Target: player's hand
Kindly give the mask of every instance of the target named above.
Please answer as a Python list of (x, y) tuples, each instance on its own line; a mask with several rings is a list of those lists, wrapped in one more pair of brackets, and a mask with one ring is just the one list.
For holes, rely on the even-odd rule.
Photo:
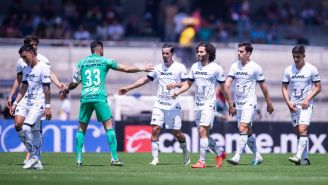
[(16, 104), (13, 104), (10, 108), (9, 112), (11, 116), (12, 114), (12, 117), (14, 113), (17, 106)]
[(176, 99), (179, 94), (180, 93), (175, 92), (172, 94), (172, 98), (175, 99)]
[(229, 114), (229, 116), (233, 117), (236, 113), (236, 110), (234, 105), (230, 105), (232, 106), (229, 106), (228, 110)]
[(59, 88), (61, 92), (62, 91), (65, 91), (67, 87), (67, 85), (66, 85), (62, 83), (61, 83)]
[(118, 93), (119, 95), (123, 95), (127, 93), (128, 91), (128, 89), (126, 88), (122, 88), (120, 89), (119, 89)]
[(45, 108), (43, 115), (46, 117), (46, 120), (50, 120), (52, 117), (51, 109), (49, 108)]
[(297, 110), (296, 105), (292, 102), (288, 102), (287, 104), (290, 111), (291, 112), (296, 112)]
[(170, 83), (172, 84), (168, 84), (166, 87), (167, 90), (171, 90), (175, 88), (176, 86), (176, 84), (174, 83)]
[(274, 110), (273, 104), (271, 103), (267, 105), (267, 111), (269, 114), (273, 114), (272, 113)]
[(151, 64), (147, 64), (144, 66), (144, 70), (142, 71), (148, 72), (152, 71), (154, 68)]
[(10, 109), (12, 105), (11, 106), (11, 102), (12, 98), (10, 97), (9, 96), (6, 102), (6, 106), (9, 110)]
[(309, 105), (309, 101), (306, 97), (302, 102), (301, 104), (302, 108), (303, 109), (307, 109)]

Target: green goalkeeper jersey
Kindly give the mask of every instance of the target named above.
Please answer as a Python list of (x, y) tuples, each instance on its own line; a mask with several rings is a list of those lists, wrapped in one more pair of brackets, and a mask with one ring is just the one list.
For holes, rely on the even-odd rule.
[(119, 65), (116, 61), (100, 56), (96, 54), (93, 54), (79, 61), (74, 70), (73, 75), (73, 83), (82, 83), (82, 93), (80, 101), (81, 103), (88, 102), (107, 102), (107, 95), (105, 82), (107, 73), (108, 73), (109, 69), (117, 70)]

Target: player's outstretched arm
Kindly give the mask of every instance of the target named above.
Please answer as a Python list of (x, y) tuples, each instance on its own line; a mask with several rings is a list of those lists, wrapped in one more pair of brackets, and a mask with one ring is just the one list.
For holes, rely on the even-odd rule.
[(16, 99), (13, 104), (10, 108), (10, 114), (13, 115), (15, 111), (17, 105), (21, 100), (24, 96), (27, 90), (28, 85), (27, 83), (23, 83), (17, 96)]
[(139, 87), (151, 81), (151, 80), (146, 77), (143, 77), (141, 78), (132, 84), (129, 85), (125, 87), (120, 88), (118, 92), (119, 95), (123, 95), (127, 93), (127, 92), (131, 90)]
[(144, 72), (149, 72), (153, 70), (153, 68), (150, 64), (149, 66), (148, 64), (143, 67), (139, 68), (141, 67), (131, 66), (132, 65), (119, 64), (119, 66), (117, 70), (118, 71), (129, 73)]
[(64, 84), (60, 83), (60, 82), (56, 74), (52, 71), (51, 70), (50, 76), (51, 80), (58, 88), (59, 89), (62, 91), (64, 90), (65, 86)]
[(266, 101), (267, 105), (267, 111), (270, 115), (274, 110), (274, 108), (272, 103), (271, 98), (269, 94), (268, 88), (264, 81), (259, 83), (261, 89)]
[(16, 79), (15, 79), (12, 87), (10, 91), (9, 96), (6, 103), (7, 108), (9, 108), (10, 109), (12, 105), (11, 104), (12, 99), (15, 93), (19, 87), (20, 83), (21, 85), (22, 77), (22, 73), (17, 73)]
[(230, 116), (234, 116), (236, 114), (236, 110), (231, 97), (230, 91), (230, 87), (233, 80), (234, 79), (230, 77), (226, 77), (228, 78), (226, 79), (224, 85), (221, 87), (223, 95), (224, 95), (228, 103), (229, 109), (228, 107), (229, 114)]
[(188, 80), (184, 82), (183, 81), (181, 88), (177, 91), (172, 94), (172, 98), (175, 98), (179, 95), (185, 92), (192, 86), (193, 82), (189, 80)]

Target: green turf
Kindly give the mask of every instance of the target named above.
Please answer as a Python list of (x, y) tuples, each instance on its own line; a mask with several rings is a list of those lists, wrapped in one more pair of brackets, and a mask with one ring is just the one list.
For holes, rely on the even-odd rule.
[[(26, 170), (22, 169), (22, 161), (24, 157), (24, 153), (0, 153), (0, 185), (35, 185), (62, 184), (77, 185), (86, 184), (91, 185), (102, 184), (106, 184), (110, 185), (117, 184), (123, 185), (127, 184), (132, 185), (138, 184), (149, 185), (159, 184), (172, 185), (184, 184), (191, 185), (219, 184), (223, 185), (232, 184), (245, 185), (249, 184), (254, 185), (285, 185), (290, 184), (305, 185), (314, 184), (312, 185), (328, 184), (328, 164), (327, 155), (314, 154), (310, 156), (312, 165), (308, 166), (296, 166), (292, 164), (287, 160), (290, 154), (277, 154), (263, 155), (264, 159), (264, 163), (259, 166), (250, 166), (251, 155), (243, 155), (241, 165), (236, 166), (232, 166), (224, 162), (223, 168), (219, 170), (215, 168), (213, 154), (209, 154), (207, 161), (208, 169), (195, 169), (182, 165), (182, 154), (160, 154), (160, 165), (156, 166), (147, 165), (151, 160), (151, 153), (132, 154), (120, 153), (119, 156), (127, 165), (123, 167), (114, 167), (110, 166), (109, 155), (104, 153), (88, 153), (84, 154), (84, 167), (75, 167), (75, 155), (71, 153), (44, 153), (43, 158), (44, 170)], [(198, 154), (192, 154), (192, 163), (196, 162), (198, 158)]]

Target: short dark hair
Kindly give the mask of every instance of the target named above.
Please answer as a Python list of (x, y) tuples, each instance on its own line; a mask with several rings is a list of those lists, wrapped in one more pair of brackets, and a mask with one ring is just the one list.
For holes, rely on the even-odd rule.
[(252, 53), (253, 49), (253, 47), (251, 43), (247, 42), (243, 42), (238, 44), (238, 48), (241, 47), (245, 46), (246, 52)]
[(24, 51), (32, 52), (34, 55), (37, 55), (37, 53), (35, 49), (32, 45), (28, 44), (24, 44), (24, 45), (20, 47), (22, 48), (20, 48), (18, 53), (21, 55)]
[(209, 55), (209, 61), (211, 62), (215, 60), (216, 56), (216, 49), (214, 45), (210, 43), (204, 43), (202, 42), (198, 44), (196, 48), (196, 52), (198, 52), (198, 48), (201, 47), (205, 47), (206, 54), (207, 52)]
[(96, 40), (92, 42), (91, 43), (90, 45), (91, 53), (95, 53), (94, 52), (97, 47), (99, 47), (103, 48), (103, 43), (101, 41), (97, 40)]
[(292, 49), (292, 53), (305, 54), (305, 47), (302, 45), (297, 45)]
[(170, 48), (170, 51), (173, 55), (174, 54), (175, 48), (176, 47), (172, 44), (166, 43), (162, 46), (162, 50), (164, 48)]
[(37, 44), (38, 46), (39, 42), (39, 38), (37, 36), (33, 35), (29, 35), (27, 36), (26, 36), (24, 40), (24, 44), (30, 44), (31, 41), (35, 41)]

